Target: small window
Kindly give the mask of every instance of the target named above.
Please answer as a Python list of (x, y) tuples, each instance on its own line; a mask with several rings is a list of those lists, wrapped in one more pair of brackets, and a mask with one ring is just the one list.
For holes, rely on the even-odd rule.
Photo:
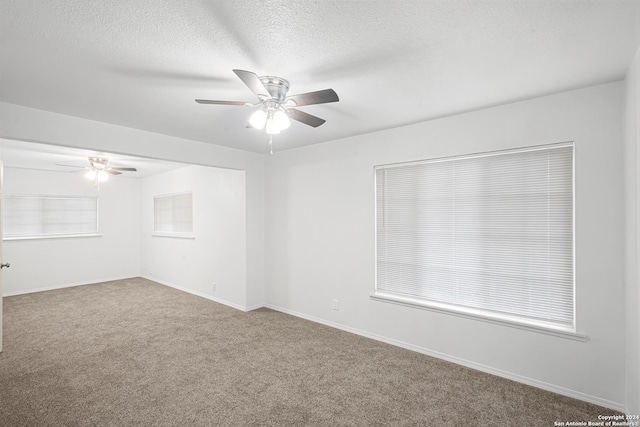
[(5, 239), (40, 238), (97, 235), (98, 231), (98, 197), (92, 197), (18, 195), (8, 194), (4, 196), (3, 213), (3, 233)]
[(575, 333), (574, 301), (573, 144), (557, 144), (547, 146), (375, 167), (376, 193), (376, 282), (374, 298), (541, 328)]
[(162, 236), (183, 237), (189, 238), (193, 236), (193, 218), (192, 195), (191, 191), (177, 194), (163, 195), (154, 196), (154, 234)]

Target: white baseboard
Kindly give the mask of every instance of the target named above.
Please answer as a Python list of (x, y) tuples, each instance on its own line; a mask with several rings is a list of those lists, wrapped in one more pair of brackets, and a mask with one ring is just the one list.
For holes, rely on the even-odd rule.
[(141, 277), (154, 282), (188, 293), (204, 298), (208, 299), (221, 304), (246, 312), (264, 307), (264, 305), (260, 304), (249, 307), (242, 306), (201, 292), (196, 291), (152, 277), (142, 276), (129, 276), (125, 277), (119, 277), (103, 279), (95, 279), (88, 281), (61, 284), (44, 287), (15, 291), (7, 292), (3, 294), (3, 297), (7, 297), (25, 294), (47, 291), (60, 289), (79, 286), (83, 286), (101, 283), (113, 281), (130, 279), (134, 277)]
[(245, 311), (247, 311), (247, 312), (262, 308), (266, 307), (265, 306), (264, 304), (258, 304), (254, 305), (246, 307)]
[(505, 371), (453, 356), (390, 338), (343, 325), (281, 307), (270, 304), (265, 304), (265, 307), (328, 326), (358, 335), (410, 350), (477, 370), (555, 393), (625, 413), (627, 413), (625, 405), (573, 390)]
[(91, 279), (88, 281), (67, 283), (48, 286), (23, 290), (13, 291), (3, 293), (3, 297), (7, 297), (25, 294), (54, 290), (72, 287), (89, 285), (119, 280), (129, 279), (137, 276), (127, 276), (125, 277), (118, 277), (102, 279)]
[(158, 279), (159, 278), (144, 276), (140, 276), (146, 279), (175, 289), (210, 300), (233, 308), (246, 312), (263, 306), (257, 307), (247, 308), (247, 307), (234, 303), (197, 291), (178, 285)]

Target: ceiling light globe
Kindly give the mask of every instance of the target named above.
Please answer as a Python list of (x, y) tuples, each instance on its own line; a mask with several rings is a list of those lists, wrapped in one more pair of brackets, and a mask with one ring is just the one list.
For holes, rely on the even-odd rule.
[(290, 121), (285, 111), (281, 110), (279, 110), (274, 114), (273, 119), (274, 123), (275, 121), (275, 126), (280, 130), (284, 130), (290, 127)]
[(250, 117), (249, 122), (250, 126), (257, 129), (263, 129), (267, 120), (267, 114), (264, 110), (260, 109), (253, 113), (254, 114)]
[(109, 178), (108, 174), (104, 170), (100, 170), (97, 174), (98, 180), (102, 182), (107, 180)]
[(267, 119), (266, 128), (266, 133), (271, 135), (280, 133), (280, 130), (277, 125), (274, 119), (272, 118), (268, 120)]
[(91, 169), (93, 170), (89, 170), (85, 175), (86, 178), (90, 180), (94, 180), (96, 176), (97, 173), (95, 169)]

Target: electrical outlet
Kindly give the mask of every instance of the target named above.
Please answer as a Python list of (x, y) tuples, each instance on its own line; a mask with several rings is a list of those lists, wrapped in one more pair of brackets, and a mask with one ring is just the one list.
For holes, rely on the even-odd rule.
[(332, 304), (332, 309), (336, 311), (340, 310), (339, 309), (339, 301), (337, 299), (333, 299)]
[(216, 282), (213, 282), (212, 285), (212, 291), (215, 292), (216, 290)]

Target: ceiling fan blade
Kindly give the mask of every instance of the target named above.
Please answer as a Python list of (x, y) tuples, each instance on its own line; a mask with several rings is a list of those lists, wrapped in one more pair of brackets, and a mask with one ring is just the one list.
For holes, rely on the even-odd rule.
[(234, 69), (233, 71), (245, 84), (255, 95), (262, 100), (271, 98), (270, 94), (258, 76), (254, 73), (249, 71)]
[(197, 103), (204, 104), (209, 104), (228, 105), (232, 105), (243, 106), (248, 103), (237, 101), (227, 101), (213, 100), (197, 99), (195, 100)]
[(69, 167), (78, 168), (83, 169), (88, 167), (85, 166), (73, 165), (63, 164), (55, 164), (56, 166)]
[(339, 98), (336, 92), (332, 89), (327, 89), (323, 90), (295, 95), (292, 95), (286, 98), (285, 102), (289, 101), (293, 101), (296, 106), (301, 106), (334, 102), (338, 102)]
[(105, 172), (110, 174), (113, 175), (119, 175), (123, 173), (121, 172), (119, 172), (112, 169), (107, 169), (109, 170), (105, 170)]
[(136, 168), (128, 167), (112, 167), (108, 169), (114, 171), (127, 171), (136, 172), (137, 170)]
[(293, 108), (290, 108), (286, 110), (290, 118), (298, 121), (313, 127), (317, 127), (321, 125), (327, 121), (325, 120), (297, 109)]

